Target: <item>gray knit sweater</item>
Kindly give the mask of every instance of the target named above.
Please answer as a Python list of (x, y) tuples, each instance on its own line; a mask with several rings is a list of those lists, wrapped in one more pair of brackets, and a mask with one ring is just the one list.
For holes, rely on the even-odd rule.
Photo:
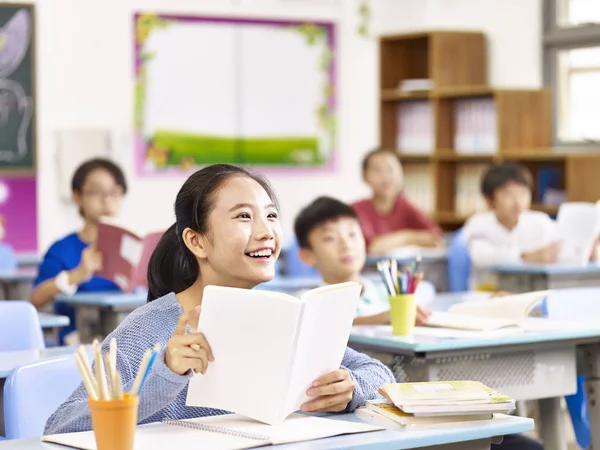
[[(228, 412), (207, 408), (186, 406), (187, 386), (192, 373), (181, 376), (171, 371), (164, 362), (164, 350), (183, 311), (174, 293), (171, 293), (134, 310), (105, 340), (102, 345), (102, 352), (108, 351), (110, 339), (115, 337), (118, 347), (117, 367), (121, 374), (125, 392), (130, 390), (145, 350), (157, 344), (161, 345), (163, 354), (158, 355), (140, 396), (138, 419), (139, 424), (155, 422), (165, 419), (184, 419), (223, 414)], [(395, 382), (391, 373), (382, 363), (347, 347), (341, 366), (350, 372), (355, 382), (355, 391), (352, 400), (346, 411), (353, 411), (366, 400), (378, 397), (378, 388), (388, 382)], [(45, 434), (53, 434), (91, 430), (91, 424), (86, 391), (81, 384), (68, 399), (52, 415), (46, 423)]]

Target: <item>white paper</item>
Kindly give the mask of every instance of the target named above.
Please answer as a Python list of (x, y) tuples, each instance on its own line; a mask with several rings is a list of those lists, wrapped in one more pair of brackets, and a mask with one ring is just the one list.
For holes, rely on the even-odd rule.
[(132, 237), (126, 234), (123, 234), (121, 242), (120, 250), (120, 254), (122, 258), (129, 262), (132, 266), (136, 267), (139, 263), (141, 259), (143, 250), (143, 243)]
[(568, 203), (564, 203), (560, 206), (557, 217), (557, 223), (561, 242), (561, 246), (558, 261), (564, 264), (588, 264), (594, 246), (600, 230), (600, 216), (595, 203), (573, 202)]

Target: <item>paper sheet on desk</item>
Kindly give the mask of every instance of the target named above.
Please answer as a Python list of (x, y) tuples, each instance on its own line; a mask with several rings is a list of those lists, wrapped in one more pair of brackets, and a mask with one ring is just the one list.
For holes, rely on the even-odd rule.
[(423, 336), (424, 337), (431, 337), (443, 339), (475, 339), (499, 337), (503, 336), (523, 334), (524, 330), (516, 327), (485, 331), (475, 331), (446, 328), (432, 327), (415, 327), (414, 334), (415, 337)]

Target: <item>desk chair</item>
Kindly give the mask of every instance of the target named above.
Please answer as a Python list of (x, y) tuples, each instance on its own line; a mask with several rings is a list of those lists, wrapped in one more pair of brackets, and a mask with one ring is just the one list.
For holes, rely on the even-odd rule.
[(68, 356), (44, 360), (18, 367), (12, 370), (7, 379), (4, 388), (4, 411), (6, 439), (14, 439), (42, 436), (47, 419), (69, 396), (81, 382), (81, 377), (75, 362), (75, 354)]
[(44, 340), (38, 314), (32, 304), (26, 301), (14, 301), (0, 301), (0, 351), (13, 351), (45, 348)]
[[(582, 288), (564, 289), (552, 291), (543, 302), (540, 309), (543, 317), (574, 321), (582, 320), (582, 316), (595, 318), (600, 317), (600, 304), (597, 299), (600, 294), (600, 288), (589, 287), (591, 288)], [(591, 443), (589, 418), (585, 390), (585, 377), (579, 376), (577, 380), (577, 392), (570, 396), (565, 397), (566, 402), (578, 445), (584, 449), (589, 448)]]
[(291, 277), (320, 277), (319, 272), (314, 268), (306, 265), (299, 259), (299, 246), (295, 236), (286, 247), (283, 253), (284, 269), (284, 275)]
[(449, 292), (465, 292), (469, 290), (469, 281), (471, 274), (471, 262), (464, 236), (463, 228), (457, 231), (451, 241), (448, 251), (448, 272)]
[(12, 247), (4, 242), (0, 242), (0, 271), (5, 272), (11, 272), (16, 270), (18, 266), (18, 262), (14, 251)]

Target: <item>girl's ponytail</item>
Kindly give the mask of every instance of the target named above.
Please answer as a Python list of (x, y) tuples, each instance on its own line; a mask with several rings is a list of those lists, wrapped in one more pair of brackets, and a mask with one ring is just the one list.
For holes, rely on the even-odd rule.
[(147, 301), (149, 302), (172, 292), (178, 293), (187, 289), (195, 282), (199, 274), (199, 269), (197, 261), (191, 252), (187, 249), (182, 240), (177, 234), (177, 227), (174, 223), (164, 234), (153, 252), (149, 262), (147, 275), (148, 283), (148, 294)]

